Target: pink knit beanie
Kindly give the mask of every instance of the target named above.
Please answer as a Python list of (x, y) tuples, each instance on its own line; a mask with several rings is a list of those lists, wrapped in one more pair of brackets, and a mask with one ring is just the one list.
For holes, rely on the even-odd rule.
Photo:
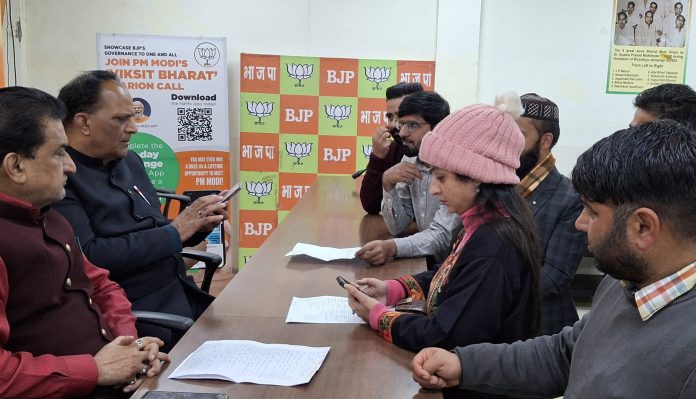
[(471, 105), (451, 114), (440, 122), (433, 131), (427, 133), (423, 138), (419, 152), (420, 159), (427, 164), (444, 169), (457, 174), (466, 176), (483, 183), (506, 184), (518, 184), (520, 180), (515, 171), (520, 165), (519, 159), (525, 143), (524, 137), (514, 119), (524, 112), (520, 99), (513, 91), (496, 98), (496, 106), (479, 104)]

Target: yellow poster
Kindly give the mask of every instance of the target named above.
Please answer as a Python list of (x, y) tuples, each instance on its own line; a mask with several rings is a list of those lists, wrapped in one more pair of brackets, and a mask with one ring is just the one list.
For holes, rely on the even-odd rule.
[(685, 70), (688, 42), (689, 18), (691, 11), (691, 2), (687, 0), (614, 0), (614, 6), (607, 87), (607, 93), (638, 93), (648, 88), (667, 83), (685, 83)]

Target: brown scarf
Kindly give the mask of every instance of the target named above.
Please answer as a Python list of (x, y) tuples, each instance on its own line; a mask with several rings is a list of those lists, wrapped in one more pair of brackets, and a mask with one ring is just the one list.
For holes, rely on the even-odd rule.
[(555, 167), (555, 158), (550, 152), (549, 155), (539, 164), (523, 178), (517, 186), (518, 193), (524, 198), (527, 198), (549, 174), (551, 170)]

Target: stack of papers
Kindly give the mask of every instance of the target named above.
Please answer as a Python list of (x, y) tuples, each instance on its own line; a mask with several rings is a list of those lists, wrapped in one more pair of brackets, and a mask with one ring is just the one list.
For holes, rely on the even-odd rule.
[(168, 378), (177, 379), (218, 379), (241, 383), (245, 382), (268, 385), (291, 386), (308, 383), (322, 364), (330, 348), (326, 347), (313, 347), (279, 344), (265, 344), (253, 341), (243, 340), (223, 340), (219, 341), (207, 341), (185, 359), (171, 374)]
[(321, 297), (302, 298), (294, 297), (290, 306), (286, 320), (286, 323), (341, 323), (364, 324), (366, 322), (353, 313), (348, 304), (348, 298), (344, 297), (328, 296), (319, 296)]
[(323, 247), (310, 244), (298, 243), (284, 256), (306, 255), (325, 261), (329, 261), (339, 259), (351, 259), (355, 258), (355, 254), (361, 247), (345, 248), (341, 248)]

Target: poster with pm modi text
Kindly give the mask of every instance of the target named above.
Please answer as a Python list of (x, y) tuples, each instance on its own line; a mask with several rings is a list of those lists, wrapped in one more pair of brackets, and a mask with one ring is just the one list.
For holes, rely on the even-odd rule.
[[(134, 119), (138, 128), (138, 133), (132, 136), (129, 148), (140, 156), (155, 188), (173, 190), (179, 193), (196, 190), (223, 190), (230, 187), (230, 167), (226, 38), (219, 38), (108, 34), (97, 33), (98, 68), (112, 71), (122, 80), (133, 98)], [(208, 237), (208, 251), (222, 252), (222, 246), (220, 230)]]

